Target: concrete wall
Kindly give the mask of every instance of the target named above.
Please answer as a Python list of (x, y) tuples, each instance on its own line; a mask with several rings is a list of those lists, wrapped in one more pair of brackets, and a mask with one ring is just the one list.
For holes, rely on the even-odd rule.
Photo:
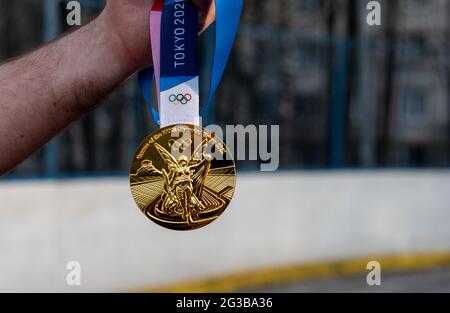
[[(166, 230), (155, 225), (145, 218), (133, 203), (126, 178), (61, 181), (34, 181), (0, 182), (0, 291), (113, 291), (158, 285), (275, 265), (338, 259), (350, 257), (408, 252), (450, 250), (450, 171), (400, 172), (378, 172), (332, 172), (261, 174), (239, 174), (237, 192), (231, 205), (221, 218), (204, 229), (183, 233)], [(72, 260), (80, 261), (82, 268), (82, 286), (74, 289), (66, 285), (66, 263)]]

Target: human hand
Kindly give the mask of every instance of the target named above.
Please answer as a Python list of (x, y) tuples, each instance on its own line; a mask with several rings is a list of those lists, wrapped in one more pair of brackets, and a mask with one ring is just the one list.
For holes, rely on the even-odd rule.
[[(150, 36), (149, 31), (148, 18), (151, 6), (155, 0), (108, 0), (106, 7), (98, 19), (105, 25), (104, 30), (110, 33), (105, 36), (114, 36), (115, 41), (118, 51), (122, 55), (121, 59), (132, 67), (132, 71), (137, 71), (151, 64)], [(213, 0), (192, 0), (200, 7), (200, 31), (204, 31), (215, 20), (215, 5)]]

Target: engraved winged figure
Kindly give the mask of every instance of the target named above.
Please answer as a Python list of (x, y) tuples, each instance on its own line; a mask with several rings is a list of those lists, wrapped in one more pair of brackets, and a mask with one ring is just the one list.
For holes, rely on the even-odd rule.
[(183, 154), (177, 160), (164, 148), (155, 142), (155, 147), (161, 157), (167, 165), (168, 171), (162, 169), (161, 171), (155, 168), (151, 161), (144, 160), (141, 167), (136, 174), (141, 175), (162, 175), (164, 179), (164, 189), (157, 207), (160, 211), (171, 216), (181, 216), (186, 222), (190, 223), (197, 219), (199, 213), (205, 211), (206, 207), (201, 201), (205, 179), (210, 168), (211, 160), (211, 156), (203, 153), (203, 148), (206, 141), (204, 141), (196, 150), (190, 159)]

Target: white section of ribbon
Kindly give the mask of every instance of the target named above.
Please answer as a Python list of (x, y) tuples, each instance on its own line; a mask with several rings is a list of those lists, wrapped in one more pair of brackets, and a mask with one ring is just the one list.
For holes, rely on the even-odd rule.
[(198, 76), (184, 83), (165, 91), (161, 90), (160, 97), (160, 126), (161, 128), (172, 125), (183, 124), (195, 125), (200, 126), (199, 107), (199, 78)]

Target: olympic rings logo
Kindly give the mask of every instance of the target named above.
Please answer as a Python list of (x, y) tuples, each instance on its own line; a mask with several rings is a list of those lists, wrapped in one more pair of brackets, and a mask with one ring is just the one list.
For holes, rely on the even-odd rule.
[(169, 98), (169, 101), (172, 103), (177, 104), (181, 104), (185, 105), (186, 104), (192, 100), (192, 95), (188, 93), (188, 94), (183, 95), (183, 94), (174, 95), (173, 93)]

